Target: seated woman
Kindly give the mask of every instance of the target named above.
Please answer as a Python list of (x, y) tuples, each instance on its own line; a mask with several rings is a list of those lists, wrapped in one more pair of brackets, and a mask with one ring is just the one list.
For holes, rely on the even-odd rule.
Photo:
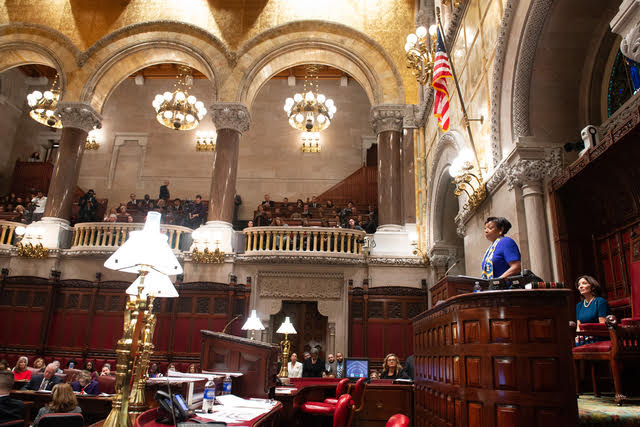
[(188, 373), (198, 373), (197, 367), (196, 364), (190, 364), (188, 367)]
[(35, 359), (33, 363), (33, 368), (39, 369), (41, 371), (39, 372), (44, 372), (45, 366), (45, 362), (43, 358), (39, 357)]
[(52, 402), (40, 409), (33, 423), (33, 427), (37, 427), (41, 417), (46, 414), (53, 413), (82, 413), (81, 409), (79, 406), (75, 395), (70, 384), (66, 383), (61, 383), (54, 386), (52, 392)]
[(93, 380), (96, 380), (98, 375), (96, 371), (95, 370), (93, 362), (89, 360), (87, 360), (84, 365), (83, 369), (89, 372), (90, 372), (92, 381)]
[(27, 369), (28, 363), (28, 358), (25, 356), (21, 356), (18, 360), (13, 370), (14, 376), (15, 381), (26, 381), (31, 379), (31, 371)]
[(379, 377), (381, 379), (394, 379), (399, 378), (402, 372), (402, 367), (399, 362), (398, 358), (395, 354), (391, 353), (385, 357), (383, 364), (383, 369)]
[(98, 382), (92, 379), (90, 371), (85, 370), (81, 370), (77, 375), (77, 379), (71, 383), (73, 391), (80, 393), (80, 394), (95, 395), (99, 394), (98, 387)]
[[(611, 312), (609, 305), (606, 299), (600, 297), (601, 287), (598, 281), (594, 278), (588, 275), (584, 275), (579, 277), (576, 283), (576, 287), (581, 295), (582, 301), (577, 303), (576, 308), (577, 330), (582, 331), (581, 325), (585, 323), (604, 323), (605, 319)], [(608, 337), (586, 337), (576, 336), (576, 345), (582, 345), (590, 342), (608, 340)]]
[(110, 376), (111, 374), (111, 364), (109, 363), (105, 363), (102, 367), (101, 371), (100, 376)]
[(158, 364), (154, 362), (153, 364), (152, 362), (148, 370), (148, 377), (151, 378), (156, 378), (161, 377), (163, 376), (161, 372), (159, 370)]
[(482, 279), (488, 279), (503, 278), (519, 274), (521, 270), (521, 255), (518, 246), (512, 238), (506, 236), (507, 232), (511, 229), (512, 225), (506, 218), (500, 217), (488, 217), (485, 223), (484, 235), (492, 243), (485, 253), (482, 263)]

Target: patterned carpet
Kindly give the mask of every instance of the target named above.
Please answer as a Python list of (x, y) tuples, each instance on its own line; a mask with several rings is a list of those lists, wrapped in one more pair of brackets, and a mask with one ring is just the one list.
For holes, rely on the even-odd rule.
[(627, 402), (622, 406), (617, 406), (612, 395), (604, 395), (600, 398), (596, 398), (592, 395), (582, 394), (578, 400), (579, 419), (581, 426), (613, 426), (617, 427), (636, 426), (640, 426), (640, 399), (633, 399)]

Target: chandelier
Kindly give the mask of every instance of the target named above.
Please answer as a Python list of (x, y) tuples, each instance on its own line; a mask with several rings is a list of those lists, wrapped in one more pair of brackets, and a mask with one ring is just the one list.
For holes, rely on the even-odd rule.
[(318, 132), (327, 128), (330, 124), (336, 111), (333, 99), (327, 99), (325, 95), (319, 93), (318, 86), (318, 76), (319, 66), (311, 64), (306, 66), (306, 74), (304, 80), (303, 92), (295, 94), (293, 98), (287, 98), (285, 102), (284, 109), (289, 120), (289, 124), (295, 129), (310, 132)]
[(215, 151), (216, 145), (216, 138), (217, 136), (215, 131), (197, 131), (196, 136), (196, 145), (195, 147), (197, 152), (210, 152)]
[[(413, 74), (421, 85), (424, 85), (431, 80), (433, 70), (434, 62), (436, 35), (437, 30), (436, 25), (432, 25), (428, 30), (423, 26), (418, 27), (414, 33), (408, 35), (404, 46), (407, 57), (408, 67), (412, 69)], [(430, 40), (426, 37), (429, 33)]]
[(321, 151), (320, 143), (320, 139), (319, 132), (303, 132), (302, 135), (302, 147), (301, 145), (302, 152), (311, 153), (316, 153)]
[(193, 83), (193, 78), (190, 68), (185, 66), (180, 66), (177, 81), (174, 85), (174, 91), (156, 95), (152, 104), (157, 113), (156, 117), (159, 123), (169, 128), (177, 130), (190, 130), (196, 128), (205, 115), (207, 111), (202, 101), (198, 101), (195, 96), (188, 93)]
[(56, 111), (61, 92), (58, 83), (58, 76), (56, 76), (50, 90), (43, 92), (36, 90), (27, 96), (28, 104), (30, 108), (30, 117), (40, 123), (53, 128), (62, 128), (62, 123)]

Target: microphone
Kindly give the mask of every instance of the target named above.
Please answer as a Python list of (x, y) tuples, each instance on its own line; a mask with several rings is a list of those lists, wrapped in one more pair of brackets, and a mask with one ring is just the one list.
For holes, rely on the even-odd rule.
[(237, 315), (230, 321), (226, 324), (222, 331), (222, 333), (226, 333), (227, 329), (232, 323), (238, 319), (243, 317), (242, 313), (241, 315), (240, 313), (239, 315)]
[(457, 264), (460, 261), (456, 261), (451, 267), (449, 267), (441, 278), (446, 276)]

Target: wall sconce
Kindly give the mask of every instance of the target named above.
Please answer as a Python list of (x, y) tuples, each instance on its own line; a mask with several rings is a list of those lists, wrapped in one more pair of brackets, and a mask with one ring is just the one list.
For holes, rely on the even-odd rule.
[(420, 246), (418, 240), (418, 235), (414, 233), (413, 232), (410, 236), (411, 245), (414, 246), (413, 255), (415, 255), (421, 257), (424, 264), (427, 265), (429, 264), (430, 260), (426, 252)]
[(301, 138), (301, 148), (302, 152), (311, 153), (316, 153), (321, 151), (319, 132), (303, 132)]
[(456, 186), (454, 194), (459, 197), (464, 192), (467, 196), (468, 200), (463, 208), (473, 210), (486, 198), (486, 187), (482, 180), (481, 173), (479, 170), (477, 175), (472, 172), (474, 168), (472, 163), (474, 156), (470, 150), (462, 150), (450, 166), (449, 171), (450, 175), (454, 178), (453, 182)]
[(195, 147), (197, 152), (212, 152), (216, 150), (216, 145), (217, 133), (214, 131), (197, 131), (196, 136), (196, 143)]
[(458, 8), (462, 2), (462, 0), (441, 0), (442, 5), (447, 6), (452, 3), (454, 8)]
[(98, 133), (100, 132), (96, 129), (92, 129), (94, 130), (89, 131), (85, 144), (85, 150), (98, 150), (98, 149), (100, 145), (97, 141)]
[(16, 244), (18, 255), (22, 257), (36, 259), (44, 259), (48, 257), (49, 249), (43, 246), (41, 241), (42, 239), (43, 230), (39, 227), (32, 226), (27, 228), (23, 226), (17, 226), (15, 232), (15, 234), (22, 240)]
[(224, 263), (225, 257), (225, 253), (219, 249), (220, 240), (218, 239), (214, 241), (216, 246), (214, 250), (209, 250), (209, 242), (207, 234), (203, 233), (199, 230), (195, 230), (192, 234), (194, 242), (198, 241), (203, 243), (205, 247), (203, 250), (199, 250), (197, 244), (194, 247), (192, 251), (192, 260), (194, 263), (215, 264), (220, 264)]
[(418, 27), (415, 33), (409, 34), (406, 39), (405, 50), (407, 56), (408, 68), (411, 68), (413, 74), (421, 85), (424, 85), (431, 80), (434, 63), (434, 57), (437, 29), (436, 25), (431, 25), (428, 31), (424, 26)]

